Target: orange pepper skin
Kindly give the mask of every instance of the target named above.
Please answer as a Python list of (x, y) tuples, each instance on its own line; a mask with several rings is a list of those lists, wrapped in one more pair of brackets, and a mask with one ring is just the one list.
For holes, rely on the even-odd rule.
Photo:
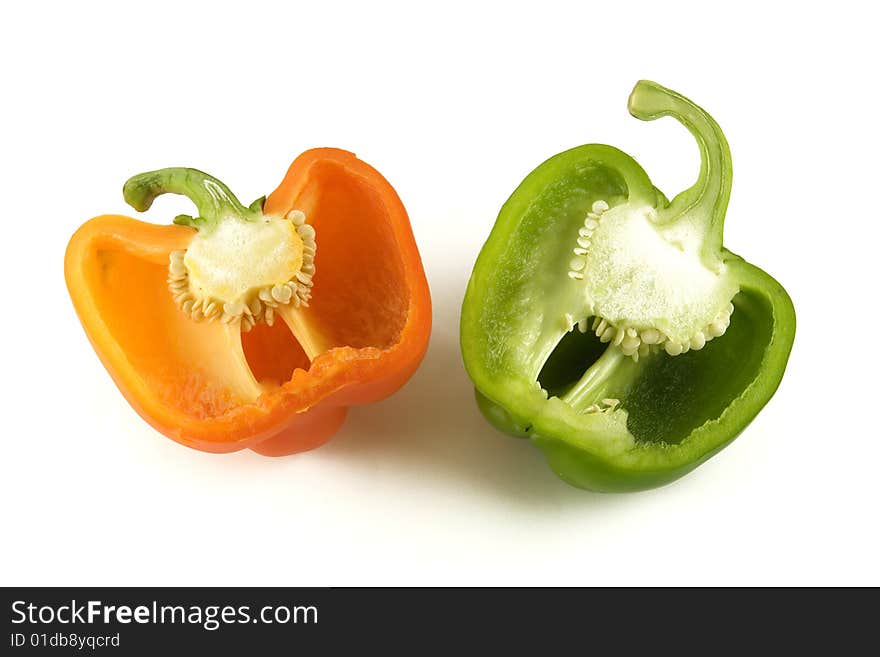
[[(326, 347), (310, 361), (283, 322), (256, 325), (251, 332), (233, 335), (218, 322), (194, 322), (176, 307), (165, 283), (170, 252), (187, 248), (196, 231), (186, 226), (149, 224), (125, 216), (107, 215), (91, 218), (72, 236), (65, 255), (65, 278), (76, 312), (96, 353), (131, 406), (159, 432), (189, 447), (210, 452), (228, 452), (248, 448), (265, 455), (278, 456), (308, 450), (323, 444), (340, 428), (349, 406), (375, 402), (397, 391), (415, 371), (424, 356), (431, 330), (431, 303), (427, 281), (405, 209), (393, 188), (377, 171), (347, 151), (325, 148), (308, 150), (294, 161), (280, 185), (266, 200), (263, 214), (283, 216), (292, 209), (303, 210), (318, 233), (313, 296), (303, 315)], [(245, 399), (234, 383), (242, 361), (232, 357), (237, 349), (263, 390), (257, 399)]]

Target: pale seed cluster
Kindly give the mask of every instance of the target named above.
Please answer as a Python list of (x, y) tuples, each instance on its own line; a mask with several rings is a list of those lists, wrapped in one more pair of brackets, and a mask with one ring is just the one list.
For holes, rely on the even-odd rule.
[[(616, 327), (602, 317), (595, 317), (590, 328), (603, 343), (613, 342), (626, 355), (638, 362), (640, 356), (643, 357), (662, 348), (672, 357), (692, 350), (700, 350), (711, 340), (724, 334), (730, 323), (730, 318), (734, 310), (733, 304), (729, 304), (712, 321), (684, 342), (678, 342), (670, 339), (657, 329), (651, 328), (638, 331), (632, 327)], [(573, 250), (574, 256), (569, 263), (568, 277), (575, 280), (583, 280), (587, 254), (591, 244), (591, 237), (598, 226), (602, 216), (610, 207), (604, 200), (596, 200), (585, 218), (584, 225), (578, 231), (577, 245)], [(588, 319), (578, 320), (577, 327), (582, 334), (588, 331)]]
[(600, 400), (602, 401), (598, 404), (592, 404), (583, 411), (584, 414), (607, 412), (614, 411), (620, 403), (620, 400), (615, 398), (608, 398)]
[(170, 253), (167, 284), (175, 302), (182, 311), (194, 321), (215, 320), (229, 324), (240, 320), (242, 331), (248, 331), (261, 320), (272, 326), (274, 322), (275, 312), (279, 306), (291, 304), (296, 308), (308, 306), (311, 297), (315, 270), (314, 260), (316, 252), (315, 228), (307, 223), (304, 212), (293, 210), (286, 216), (296, 227), (296, 231), (303, 243), (303, 263), (293, 279), (283, 284), (266, 286), (252, 291), (249, 299), (227, 302), (211, 297), (202, 297), (190, 289), (188, 272), (184, 260), (185, 250), (175, 250)]
[[(676, 356), (691, 350), (700, 350), (711, 340), (724, 334), (728, 328), (734, 307), (730, 302), (727, 307), (718, 313), (715, 319), (684, 342), (673, 341), (656, 328), (650, 328), (639, 331), (632, 327), (616, 327), (602, 317), (595, 317), (590, 328), (603, 343), (613, 342), (627, 356), (631, 356), (637, 363), (640, 356), (645, 356), (661, 347), (671, 356)], [(588, 331), (588, 319), (580, 319), (576, 325), (581, 334)]]
[(578, 230), (577, 245), (573, 250), (574, 256), (570, 261), (568, 275), (572, 279), (581, 281), (584, 277), (583, 271), (586, 265), (586, 256), (591, 243), (591, 238), (596, 228), (598, 228), (601, 215), (609, 209), (609, 205), (603, 200), (598, 200), (592, 204), (591, 211), (587, 215), (584, 221), (584, 225)]

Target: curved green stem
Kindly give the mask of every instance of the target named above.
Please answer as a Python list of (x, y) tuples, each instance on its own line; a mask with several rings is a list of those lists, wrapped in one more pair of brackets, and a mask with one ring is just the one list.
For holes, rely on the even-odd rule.
[(166, 168), (133, 176), (124, 184), (123, 193), (126, 202), (140, 212), (148, 210), (157, 196), (167, 193), (179, 194), (189, 197), (195, 204), (200, 215), (195, 218), (180, 214), (174, 219), (174, 223), (202, 229), (210, 229), (225, 217), (234, 216), (250, 221), (256, 220), (260, 215), (252, 209), (244, 207), (229, 189), (221, 182), (208, 174), (192, 168)]
[(675, 217), (674, 222), (688, 222), (697, 232), (701, 239), (703, 256), (712, 259), (717, 258), (721, 248), (724, 219), (729, 198), (732, 178), (732, 164), (728, 144), (719, 126), (707, 112), (683, 96), (656, 83), (642, 80), (636, 84), (630, 96), (628, 105), (630, 113), (638, 119), (648, 121), (670, 115), (684, 125), (695, 138), (699, 146), (701, 161), (699, 176), (695, 184), (675, 197), (669, 207), (669, 212)]

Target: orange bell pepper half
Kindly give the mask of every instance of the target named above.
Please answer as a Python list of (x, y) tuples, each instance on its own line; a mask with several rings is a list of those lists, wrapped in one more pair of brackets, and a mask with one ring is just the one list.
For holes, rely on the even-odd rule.
[(287, 455), (323, 444), (340, 428), (349, 406), (374, 402), (395, 392), (414, 373), (426, 350), (431, 324), (431, 303), (426, 279), (405, 208), (392, 187), (377, 171), (347, 151), (315, 148), (299, 156), (276, 191), (246, 208), (217, 180), (194, 169), (165, 169), (132, 177), (123, 190), (127, 202), (140, 211), (148, 209), (156, 195), (169, 192), (189, 195), (199, 209), (199, 217), (177, 216), (174, 225), (156, 225), (113, 214), (90, 219), (72, 237), (65, 256), (65, 277), (76, 312), (98, 356), (131, 406), (158, 431), (189, 447), (212, 452), (228, 452), (248, 448), (265, 455)]

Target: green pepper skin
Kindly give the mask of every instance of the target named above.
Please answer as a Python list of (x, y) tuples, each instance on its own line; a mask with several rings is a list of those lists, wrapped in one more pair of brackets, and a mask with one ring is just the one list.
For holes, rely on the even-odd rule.
[[(703, 159), (700, 182), (669, 202), (632, 158), (613, 147), (593, 144), (578, 147), (553, 156), (528, 175), (505, 204), (477, 260), (464, 299), (461, 320), (461, 345), (464, 365), (475, 386), (479, 410), (494, 427), (513, 436), (528, 438), (543, 451), (552, 469), (566, 482), (587, 490), (617, 492), (650, 489), (679, 479), (725, 447), (750, 423), (779, 387), (793, 343), (796, 323), (794, 307), (784, 288), (765, 272), (720, 246), (732, 171), (726, 142), (713, 120), (685, 99), (653, 83), (639, 82), (631, 100), (631, 112), (642, 119), (673, 114), (697, 136)], [(580, 289), (561, 276), (570, 253), (571, 234), (592, 204), (600, 198), (622, 208), (650, 206), (661, 213), (703, 202), (705, 208), (685, 219), (706, 228), (700, 254), (707, 266), (722, 267), (735, 295), (732, 300), (735, 310), (726, 333), (697, 349), (674, 357), (660, 352), (637, 361), (610, 354), (611, 348), (597, 361), (597, 345), (557, 325), (561, 310), (583, 317), (584, 309)], [(586, 414), (582, 406), (562, 400), (571, 397), (568, 369), (589, 352), (597, 394), (619, 399), (621, 411)], [(658, 102), (672, 102), (690, 112), (684, 119), (672, 110), (648, 113), (632, 106), (637, 93), (666, 94)], [(571, 349), (571, 357), (554, 353), (558, 349)]]

